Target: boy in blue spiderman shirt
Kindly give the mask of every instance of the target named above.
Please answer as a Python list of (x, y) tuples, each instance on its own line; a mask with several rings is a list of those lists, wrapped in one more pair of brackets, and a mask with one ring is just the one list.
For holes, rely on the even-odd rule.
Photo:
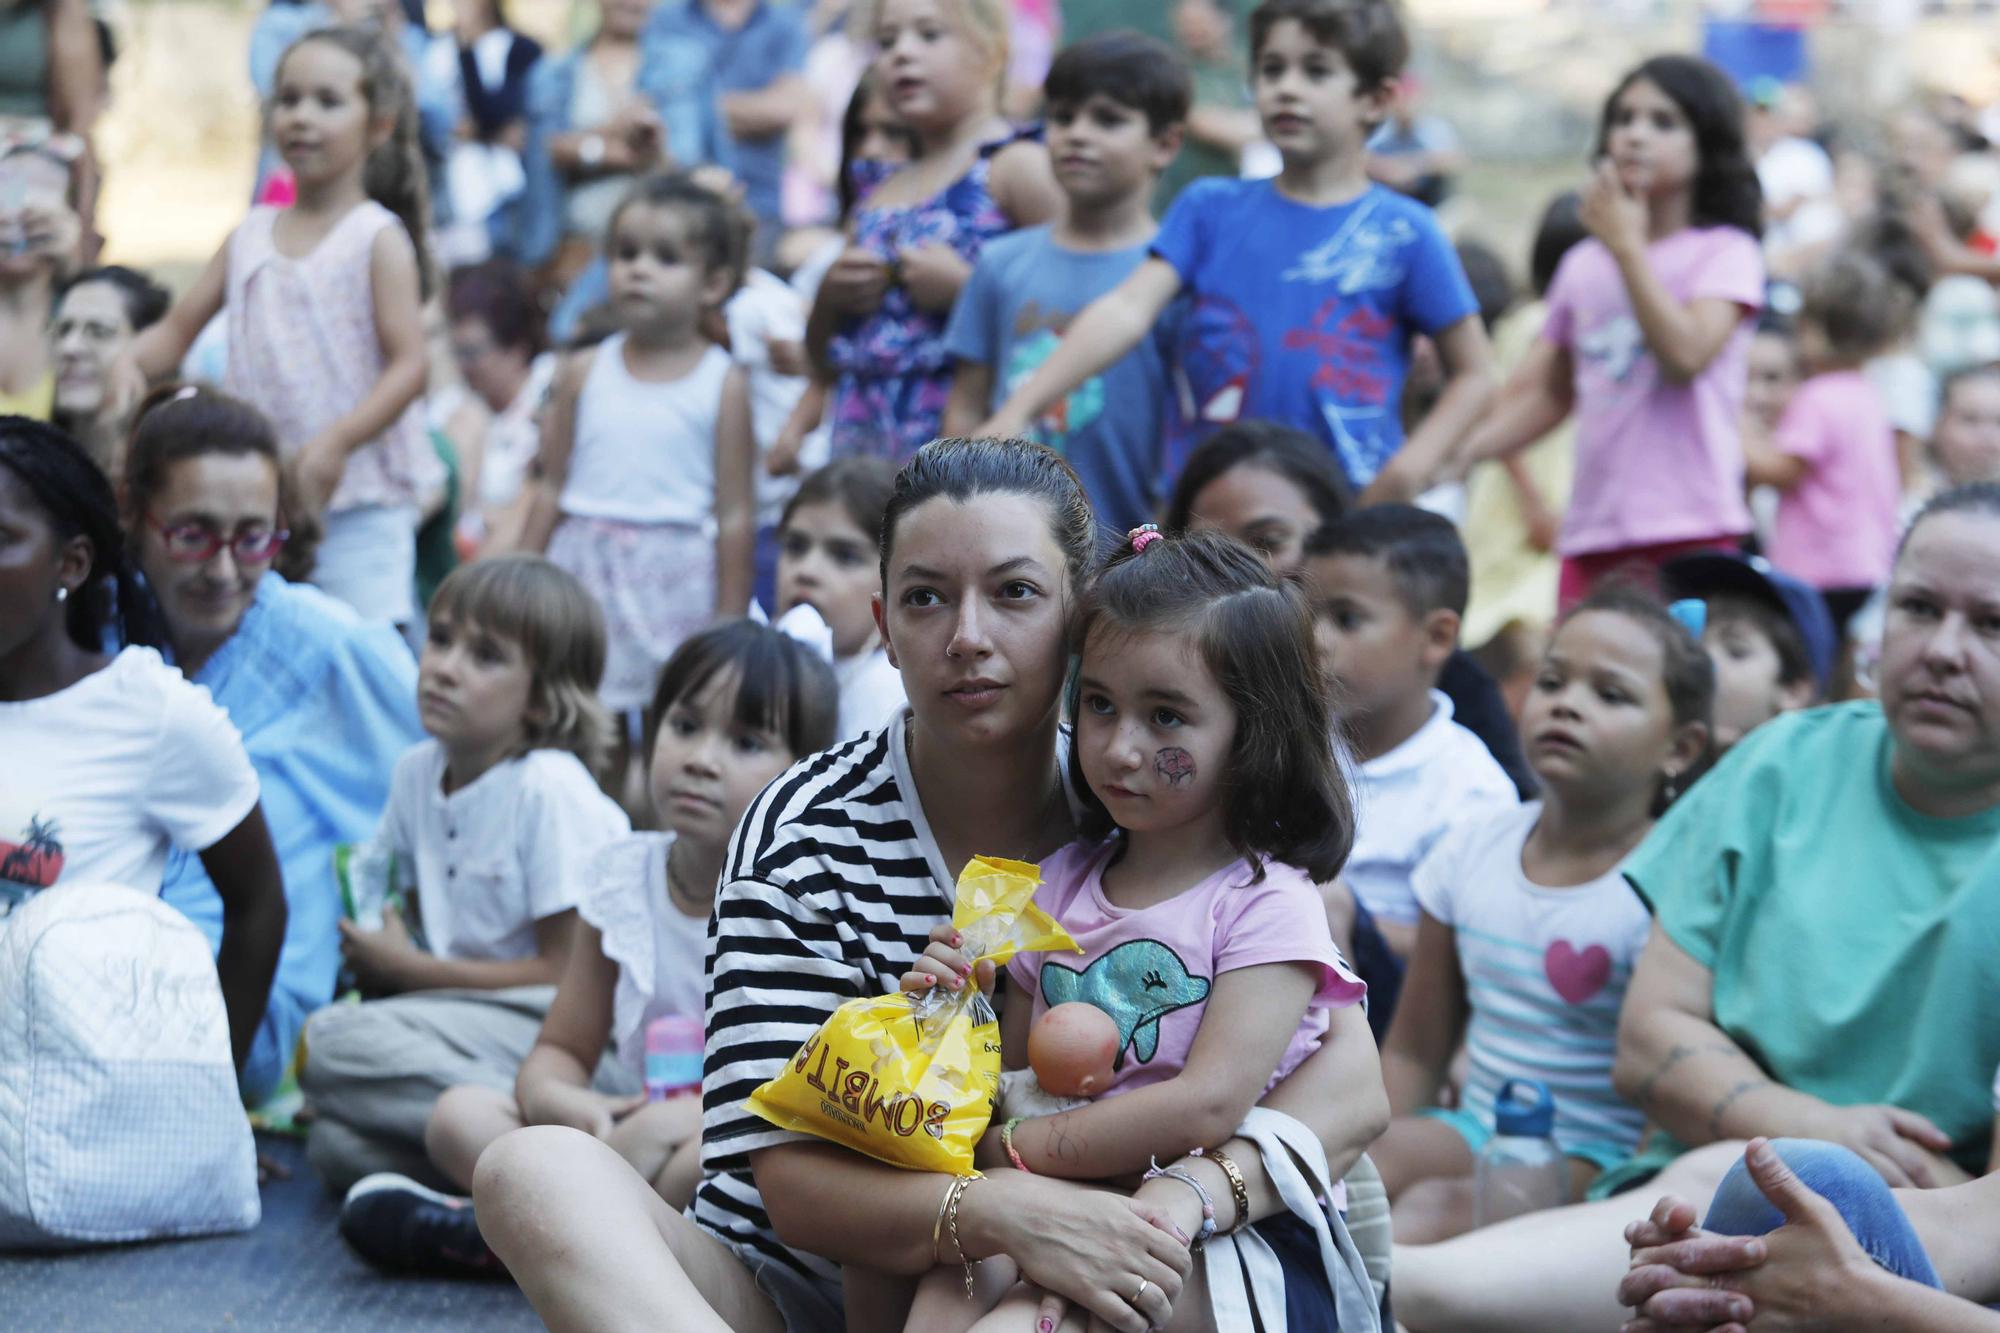
[[(1193, 298), (1176, 346), (1182, 409), (1170, 445), (1169, 472), (1208, 430), (1245, 417), (1276, 419), (1322, 437), (1365, 504), (1413, 498), (1435, 482), (1457, 443), (1492, 396), (1490, 353), (1469, 285), (1449, 241), (1428, 208), (1368, 179), (1365, 142), (1383, 117), (1409, 45), (1388, 0), (1265, 0), (1251, 15), (1254, 91), (1264, 130), (1283, 158), (1279, 176), (1262, 182), (1209, 178), (1187, 187), (1164, 219), (1146, 262), (1076, 318), (1059, 348), (979, 432), (1016, 435), (1045, 408), (1130, 351), (1183, 289)], [(1412, 341), (1420, 333), (1435, 342), (1445, 374), (1444, 392), (1406, 441), (1399, 414)]]

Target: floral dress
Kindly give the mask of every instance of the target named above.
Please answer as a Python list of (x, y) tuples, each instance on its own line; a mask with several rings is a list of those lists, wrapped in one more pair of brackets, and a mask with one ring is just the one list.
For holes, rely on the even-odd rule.
[[(904, 286), (890, 285), (878, 310), (846, 321), (829, 343), (828, 356), (836, 375), (832, 408), (832, 456), (877, 455), (899, 464), (937, 435), (949, 395), (954, 366), (943, 345), (948, 313), (919, 309)], [(913, 205), (856, 208), (854, 244), (893, 263), (900, 250), (936, 243), (949, 245), (970, 264), (988, 240), (1015, 228), (988, 190), (992, 158), (1002, 149), (1022, 139), (1040, 139), (1039, 127), (984, 145), (970, 169), (931, 198)], [(864, 200), (898, 168), (891, 164), (863, 161), (853, 167), (858, 196)]]

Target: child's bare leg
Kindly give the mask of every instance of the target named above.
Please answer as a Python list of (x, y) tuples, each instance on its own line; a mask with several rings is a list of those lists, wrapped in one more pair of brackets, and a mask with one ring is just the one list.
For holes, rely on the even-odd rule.
[(653, 1187), (663, 1200), (676, 1207), (685, 1208), (692, 1200), (702, 1178), (701, 1155), (701, 1143), (698, 1136), (682, 1143), (652, 1180)]
[(1473, 1168), (1473, 1155), (1464, 1137), (1446, 1121), (1427, 1116), (1405, 1116), (1394, 1119), (1384, 1134), (1369, 1147), (1369, 1155), (1376, 1164), (1391, 1201), (1398, 1200), (1414, 1183), (1431, 1178), (1469, 1176)]
[[(1473, 1231), (1477, 1224), (1475, 1179), (1470, 1173), (1455, 1177), (1434, 1177), (1411, 1186), (1393, 1206), (1394, 1241), (1406, 1245), (1431, 1244)], [(1569, 1201), (1581, 1200), (1600, 1169), (1582, 1158), (1568, 1158), (1567, 1163), (1569, 1178)]]
[[(975, 1327), (986, 1329), (990, 1315), (1010, 1292), (1018, 1289), (1019, 1270), (1012, 1260), (1003, 1255), (974, 1264), (974, 1289), (969, 1299), (966, 1292), (962, 1267), (939, 1266), (920, 1278), (905, 1326), (905, 1333), (966, 1333)], [(1012, 1326), (1020, 1330), (1031, 1330), (1034, 1322), (1032, 1308), (1025, 1322), (1017, 1322)]]
[(685, 1143), (700, 1138), (700, 1098), (684, 1096), (646, 1104), (617, 1122), (605, 1141), (647, 1181), (653, 1182)]
[(477, 1160), (486, 1147), (501, 1136), (522, 1127), (523, 1120), (512, 1098), (494, 1089), (476, 1085), (460, 1085), (448, 1089), (439, 1098), (426, 1125), (424, 1140), (428, 1157), (435, 1167), (468, 1194)]

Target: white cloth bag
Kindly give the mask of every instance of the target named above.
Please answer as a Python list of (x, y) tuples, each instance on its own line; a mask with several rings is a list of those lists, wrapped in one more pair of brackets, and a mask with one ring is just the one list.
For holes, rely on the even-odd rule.
[(237, 1092), (228, 1026), (213, 958), (199, 929), (157, 899), (117, 885), (66, 885), (32, 895), (0, 923), (0, 1248), (51, 1248), (245, 1230), (260, 1220), (254, 1141)]

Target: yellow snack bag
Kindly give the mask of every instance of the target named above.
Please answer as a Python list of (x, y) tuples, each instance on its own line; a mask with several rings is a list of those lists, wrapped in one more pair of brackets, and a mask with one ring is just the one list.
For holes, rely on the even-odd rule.
[[(973, 1152), (992, 1115), (1000, 1074), (1000, 1039), (995, 1012), (975, 985), (954, 991), (940, 986), (920, 993), (901, 992), (846, 1001), (834, 1011), (778, 1076), (751, 1092), (746, 1109), (777, 1126), (820, 1136), (898, 1167), (960, 1175), (974, 1175)], [(968, 863), (957, 884), (953, 921), (967, 956), (1002, 966), (1020, 951), (1082, 950), (1060, 925), (1031, 902), (1040, 877), (1035, 864), (979, 856)]]

